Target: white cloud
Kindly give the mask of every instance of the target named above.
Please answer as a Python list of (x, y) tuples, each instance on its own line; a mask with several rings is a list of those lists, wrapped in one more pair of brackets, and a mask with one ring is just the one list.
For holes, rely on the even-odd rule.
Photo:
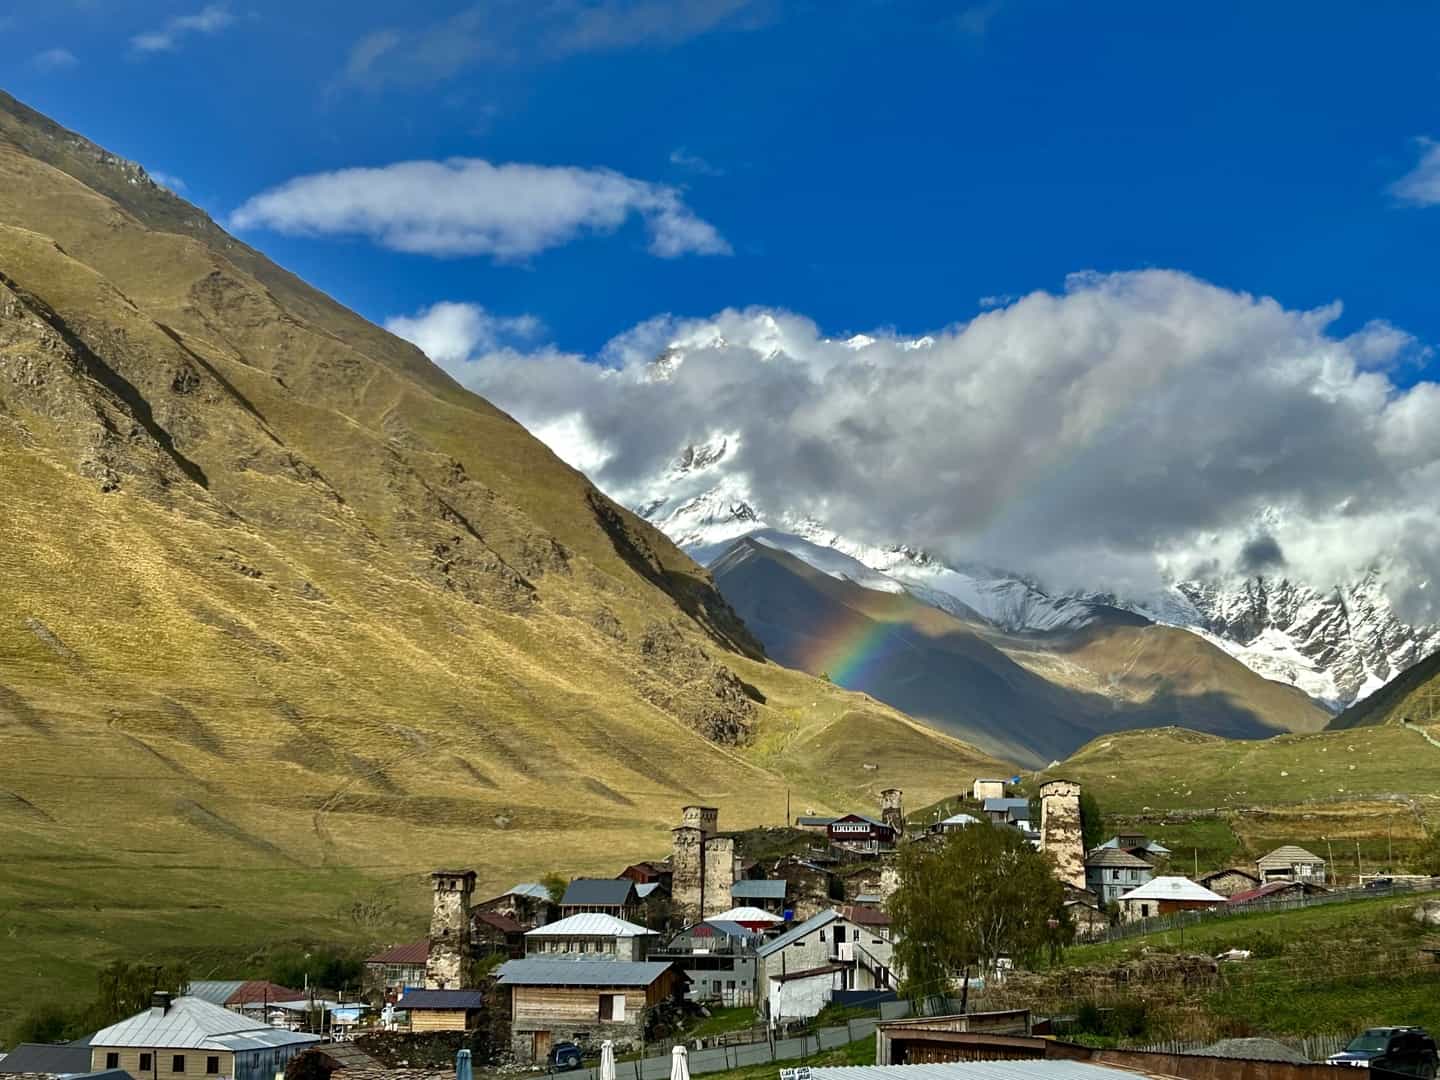
[(611, 233), (633, 216), (642, 219), (650, 235), (650, 251), (659, 256), (728, 254), (731, 249), (715, 227), (695, 216), (674, 187), (637, 180), (609, 170), (517, 164), (495, 164), (479, 159), (456, 158), (445, 161), (412, 161), (376, 168), (355, 168), (298, 177), (247, 200), (230, 218), (235, 228), (266, 228), (292, 235), (361, 235), (394, 250), (438, 256), (490, 255), (498, 259), (519, 259), (568, 242), (581, 233)]
[(540, 320), (532, 315), (505, 317), (493, 315), (477, 304), (456, 302), (438, 302), (409, 316), (395, 316), (386, 320), (385, 328), (416, 345), (433, 361), (457, 376), (464, 376), (467, 362), (478, 352), (490, 352), (510, 342), (531, 340), (544, 330)]
[[(455, 369), (463, 380), (587, 467), (601, 487), (632, 506), (646, 500), (682, 450), (722, 428), (735, 436), (724, 474), (742, 481), (762, 515), (808, 514), (861, 541), (918, 543), (946, 556), (1028, 571), (1055, 586), (1144, 590), (1168, 575), (1228, 576), (1243, 572), (1261, 550), (1295, 577), (1326, 587), (1379, 560), (1411, 615), (1440, 618), (1435, 599), (1419, 586), (1440, 572), (1440, 384), (1397, 385), (1385, 371), (1421, 348), (1410, 336), (1380, 323), (1343, 338), (1331, 332), (1340, 305), (1305, 312), (1168, 271), (1073, 276), (1062, 293), (1035, 292), (932, 335), (923, 349), (889, 331), (871, 331), (869, 344), (826, 337), (802, 316), (776, 310), (729, 310), (704, 320), (653, 319), (617, 337), (597, 358), (478, 345)], [(662, 371), (653, 360), (673, 345)]]
[(187, 186), (183, 179), (173, 174), (148, 168), (147, 172), (151, 179), (163, 187), (176, 194), (183, 192)]
[(690, 152), (685, 147), (678, 147), (670, 152), (669, 157), (670, 163), (678, 167), (700, 175), (715, 176), (720, 176), (724, 174), (723, 170), (713, 165), (701, 156)]
[(134, 35), (130, 40), (131, 48), (140, 53), (175, 51), (183, 39), (194, 34), (212, 35), (224, 30), (235, 22), (235, 18), (224, 4), (209, 4), (196, 13), (172, 17), (160, 27)]
[(1433, 139), (1422, 137), (1415, 140), (1420, 149), (1420, 158), (1413, 170), (1391, 185), (1390, 191), (1404, 202), (1419, 206), (1432, 206), (1440, 204), (1440, 143)]
[(39, 71), (49, 72), (67, 69), (75, 66), (78, 62), (77, 58), (70, 50), (63, 48), (52, 48), (39, 52), (31, 58), (31, 66)]

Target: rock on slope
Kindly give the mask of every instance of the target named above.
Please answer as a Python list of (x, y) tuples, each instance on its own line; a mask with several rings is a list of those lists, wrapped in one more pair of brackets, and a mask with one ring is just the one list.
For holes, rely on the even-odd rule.
[[(357, 867), (382, 877), (449, 863), (477, 864), (484, 888), (560, 866), (593, 872), (661, 851), (680, 803), (716, 801), (738, 826), (783, 816), (785, 772), (806, 798), (852, 799), (860, 789), (895, 781), (882, 756), (842, 762), (825, 778), (762, 736), (781, 725), (795, 747), (826, 726), (866, 724), (909, 763), (931, 761), (904, 785), (941, 795), (987, 757), (877, 704), (771, 665), (705, 573), (658, 531), (606, 498), (505, 414), (452, 382), (410, 345), (376, 328), (265, 259), (130, 165), (0, 94), (0, 697), (0, 853), (11, 866), (105, 863), (109, 896), (122, 906), (162, 888), (166, 910), (200, 910), (220, 890), (237, 905), (283, 901), (297, 866)], [(0, 905), (38, 911), (64, 895), (63, 875), (15, 872), (0, 883)], [(35, 949), (33, 970), (60, 970), (23, 925), (9, 945)], [(87, 957), (124, 949), (123, 936), (86, 944)], [(175, 942), (202, 928), (173, 915)]]

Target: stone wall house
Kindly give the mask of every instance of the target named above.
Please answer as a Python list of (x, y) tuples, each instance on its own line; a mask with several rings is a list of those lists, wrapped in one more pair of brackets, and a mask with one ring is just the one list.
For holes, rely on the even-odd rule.
[(796, 919), (803, 921), (829, 908), (844, 898), (843, 891), (833, 871), (814, 861), (793, 856), (777, 861), (771, 869), (771, 878), (785, 880), (787, 888), (787, 902)]
[(1200, 876), (1195, 879), (1197, 883), (1224, 897), (1232, 897), (1237, 893), (1246, 891), (1259, 887), (1262, 882), (1257, 872), (1250, 870), (1232, 867), (1216, 870)]
[(544, 1063), (555, 1041), (574, 1041), (587, 1051), (597, 1051), (602, 1040), (612, 1040), (620, 1054), (639, 1047), (650, 1016), (668, 1001), (683, 999), (687, 980), (672, 962), (652, 962), (546, 959), (531, 957), (505, 962), (498, 971), (498, 983), (510, 996), (511, 1048), (517, 1062)]
[(538, 883), (519, 883), (505, 893), (473, 905), (472, 912), (488, 912), (505, 915), (512, 918), (527, 930), (559, 918), (559, 906), (553, 902), (546, 887)]

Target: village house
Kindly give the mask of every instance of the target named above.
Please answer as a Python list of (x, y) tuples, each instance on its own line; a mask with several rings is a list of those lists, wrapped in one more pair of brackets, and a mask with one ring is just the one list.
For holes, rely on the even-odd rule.
[(512, 958), (523, 956), (525, 951), (524, 936), (527, 928), (511, 916), (496, 912), (471, 910), (471, 943), (473, 956), (480, 957), (502, 954)]
[(693, 1001), (730, 1007), (753, 1005), (755, 1000), (756, 949), (764, 942), (764, 934), (740, 924), (716, 919), (711, 919), (682, 930), (661, 950), (652, 954), (651, 959), (675, 962), (690, 980), (687, 995)]
[(626, 878), (611, 879), (577, 878), (570, 882), (562, 898), (560, 915), (562, 919), (579, 914), (592, 913), (607, 914), (626, 921), (635, 921), (644, 916), (634, 881)]
[(669, 865), (662, 861), (645, 861), (628, 865), (618, 876), (633, 881), (638, 886), (657, 884), (670, 888), (673, 874)]
[(407, 991), (396, 1004), (396, 1011), (406, 1013), (408, 1030), (415, 1032), (470, 1031), (478, 1025), (484, 1003), (482, 991), (469, 989), (413, 989)]
[(1275, 881), (1304, 881), (1323, 886), (1326, 880), (1326, 865), (1323, 859), (1296, 845), (1284, 845), (1258, 859), (1256, 865), (1263, 883)]
[(961, 812), (950, 816), (929, 826), (929, 831), (936, 834), (943, 834), (963, 829), (971, 825), (979, 823), (979, 819), (970, 814)]
[(1109, 839), (1100, 845), (1100, 849), (1124, 851), (1136, 857), (1144, 859), (1153, 866), (1171, 855), (1171, 850), (1157, 841), (1151, 840), (1141, 833), (1123, 833)]
[(737, 906), (750, 906), (781, 916), (786, 909), (787, 883), (782, 879), (747, 879), (734, 882), (730, 891), (732, 902)]
[(975, 778), (972, 787), (972, 801), (983, 803), (990, 799), (1003, 799), (1006, 795), (1006, 780), (991, 778)]
[(893, 849), (898, 838), (898, 831), (891, 824), (862, 815), (852, 813), (836, 819), (828, 827), (827, 836), (832, 845), (848, 851), (864, 854), (876, 854)]
[(829, 827), (837, 818), (832, 815), (801, 815), (796, 818), (795, 825), (798, 829), (824, 834), (828, 834)]
[(1105, 932), (1109, 927), (1110, 921), (1107, 915), (1098, 907), (1093, 899), (1087, 899), (1077, 894), (1064, 901), (1063, 907), (1075, 931), (1076, 941), (1092, 940)]
[(659, 882), (636, 884), (635, 888), (640, 912), (640, 920), (645, 926), (660, 933), (669, 932), (674, 908), (669, 886)]
[(271, 1080), (296, 1054), (321, 1041), (318, 1035), (287, 1031), (268, 1026), (209, 1001), (157, 991), (153, 996), (151, 1007), (90, 1036), (91, 1070), (123, 1070), (133, 1077), (162, 1080)]
[(1028, 799), (1008, 797), (991, 797), (985, 799), (982, 805), (982, 812), (993, 825), (1010, 825), (1026, 832), (1032, 831), (1030, 804)]
[(1237, 893), (1260, 887), (1261, 880), (1258, 874), (1246, 869), (1230, 867), (1209, 872), (1196, 878), (1197, 883), (1224, 897), (1231, 897)]
[[(843, 911), (830, 907), (757, 948), (757, 1009), (774, 1024), (782, 1019), (808, 1018), (794, 1011), (806, 1009), (818, 1002), (817, 1013), (834, 989), (882, 989), (894, 987), (893, 952), (889, 915), (872, 909), (850, 907)], [(784, 999), (779, 1004), (770, 1003), (771, 992), (778, 989)]]
[(1233, 894), (1228, 898), (1227, 903), (1234, 905), (1300, 899), (1308, 896), (1321, 894), (1327, 891), (1324, 887), (1309, 881), (1273, 881), (1257, 887)]
[(845, 897), (838, 879), (830, 868), (815, 860), (792, 856), (777, 861), (772, 868), (770, 877), (785, 881), (788, 906), (794, 918), (802, 921), (828, 908)]
[(1102, 905), (1116, 902), (1122, 894), (1150, 881), (1154, 877), (1152, 865), (1144, 859), (1120, 849), (1101, 847), (1092, 852), (1084, 862), (1086, 888)]
[(428, 938), (418, 941), (394, 946), (369, 957), (364, 962), (364, 983), (366, 995), (375, 995), (388, 1002), (394, 1002), (406, 988), (424, 986), (429, 946)]
[(570, 958), (621, 961), (644, 961), (656, 941), (656, 935), (648, 928), (607, 914), (588, 912), (571, 916), (527, 932), (524, 937), (526, 955), (551, 959)]
[(1225, 903), (1225, 898), (1183, 877), (1160, 876), (1120, 896), (1117, 901), (1122, 922), (1128, 922), (1185, 911), (1210, 909)]
[(547, 959), (528, 957), (505, 962), (498, 971), (498, 984), (510, 994), (512, 1051), (518, 1062), (544, 1062), (555, 1041), (574, 1041), (585, 1047), (597, 1047), (601, 1040), (613, 1040), (617, 1052), (625, 1052), (639, 1045), (652, 1012), (668, 1000), (682, 1000), (688, 980), (672, 962), (654, 962)]
[(548, 889), (542, 883), (519, 883), (503, 894), (474, 905), (471, 911), (501, 914), (510, 917), (527, 930), (559, 918), (559, 908), (551, 899)]
[(306, 997), (305, 993), (262, 980), (192, 980), (184, 989), (184, 996), (198, 998), (234, 1011), (263, 1016), (272, 1003), (300, 1001)]

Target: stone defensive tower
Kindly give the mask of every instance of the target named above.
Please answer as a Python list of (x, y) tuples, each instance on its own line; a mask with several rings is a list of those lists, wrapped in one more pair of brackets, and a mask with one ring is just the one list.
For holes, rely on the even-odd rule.
[(903, 791), (895, 788), (880, 791), (881, 805), (881, 821), (895, 829), (897, 838), (903, 836), (905, 831), (905, 822), (902, 803)]
[(675, 916), (687, 926), (732, 907), (731, 891), (735, 878), (735, 851), (733, 838), (718, 836), (718, 812), (716, 808), (691, 805), (682, 808), (682, 823), (672, 830), (672, 874), (671, 897)]
[(1040, 826), (1042, 849), (1051, 855), (1056, 865), (1058, 879), (1078, 889), (1085, 889), (1084, 860), (1085, 856), (1080, 808), (1080, 786), (1076, 783), (1064, 780), (1052, 780), (1041, 786), (1039, 792), (1041, 809)]
[(473, 870), (439, 870), (432, 873), (433, 903), (425, 982), (426, 989), (455, 989), (468, 988), (473, 957), (470, 933), (470, 917), (476, 874)]

